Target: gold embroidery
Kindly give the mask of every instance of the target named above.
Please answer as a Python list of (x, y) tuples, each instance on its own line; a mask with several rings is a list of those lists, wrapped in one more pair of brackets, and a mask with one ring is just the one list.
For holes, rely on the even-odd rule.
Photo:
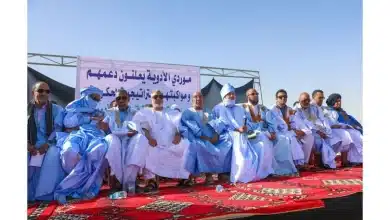
[(143, 210), (152, 211), (167, 212), (174, 213), (178, 213), (184, 209), (192, 205), (192, 203), (188, 202), (167, 201), (165, 201), (167, 200), (160, 200), (156, 201), (140, 207), (136, 209)]
[(266, 198), (250, 194), (246, 193), (243, 193), (239, 192), (241, 193), (236, 193), (228, 199), (231, 200), (249, 200), (256, 201), (254, 200), (261, 201), (265, 201), (266, 199)]
[(363, 184), (362, 180), (358, 179), (342, 179), (340, 180), (323, 180), (321, 181), (325, 184), (323, 185), (361, 185)]

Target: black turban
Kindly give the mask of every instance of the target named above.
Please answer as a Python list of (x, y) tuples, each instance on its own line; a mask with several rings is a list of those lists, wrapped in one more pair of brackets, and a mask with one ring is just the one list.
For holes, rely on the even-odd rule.
[(341, 99), (341, 95), (337, 93), (334, 93), (332, 94), (327, 98), (326, 103), (329, 107), (333, 107), (335, 103), (336, 103), (338, 99)]

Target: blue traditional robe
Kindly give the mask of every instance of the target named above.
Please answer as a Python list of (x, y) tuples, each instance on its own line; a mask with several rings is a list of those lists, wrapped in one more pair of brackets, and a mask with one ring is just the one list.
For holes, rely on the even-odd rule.
[(252, 126), (251, 129), (252, 131), (256, 132), (256, 137), (257, 141), (264, 141), (269, 142), (270, 132), (274, 132), (276, 135), (276, 140), (272, 142), (273, 148), (274, 159), (273, 167), (275, 174), (280, 175), (288, 175), (298, 173), (293, 160), (293, 151), (299, 151), (303, 160), (303, 154), (302, 149), (292, 149), (292, 146), (290, 138), (282, 132), (276, 132), (282, 130), (286, 130), (287, 126), (280, 118), (264, 106), (259, 105), (253, 106), (249, 103), (247, 104), (242, 104), (246, 111), (246, 116), (250, 121)]
[[(288, 106), (281, 108), (274, 104), (270, 109), (272, 113), (271, 117), (273, 117), (275, 122), (271, 124), (270, 128), (271, 127), (278, 133), (285, 135), (290, 139), (292, 147), (293, 157), (294, 163), (297, 165), (303, 165), (308, 163), (314, 143), (314, 137), (311, 130), (307, 128), (299, 117), (296, 117), (292, 109)], [(305, 133), (305, 135), (302, 139), (297, 138), (296, 134), (294, 130), (299, 130)]]
[(46, 121), (45, 116), (46, 112), (46, 108), (35, 108), (34, 114), (37, 133), (35, 148), (39, 149), (43, 144), (48, 143), (49, 147), (47, 151), (44, 155), (31, 156), (28, 152), (28, 201), (40, 200), (49, 201), (53, 200), (53, 193), (56, 187), (63, 178), (65, 174), (61, 166), (61, 163), (59, 157), (60, 147), (56, 143), (56, 132), (61, 132), (63, 127), (63, 108), (55, 104), (52, 104), (53, 126), (53, 131), (50, 136), (46, 136)]
[(95, 197), (98, 193), (102, 183), (104, 171), (107, 165), (105, 157), (108, 148), (108, 144), (105, 138), (105, 133), (97, 127), (97, 121), (91, 120), (91, 116), (101, 116), (102, 112), (96, 110), (97, 102), (93, 100), (88, 96), (91, 94), (103, 94), (103, 92), (95, 87), (91, 86), (81, 92), (81, 98), (70, 103), (65, 109), (64, 125), (68, 128), (79, 128), (79, 130), (72, 131), (65, 141), (61, 153), (61, 158), (64, 170), (69, 174), (57, 187), (54, 197), (61, 203), (65, 203), (67, 196), (78, 198), (86, 199)]
[(202, 136), (206, 136), (210, 138), (214, 136), (215, 131), (209, 122), (216, 126), (217, 123), (221, 123), (216, 119), (212, 121), (212, 117), (207, 112), (197, 111), (193, 108), (189, 108), (183, 112), (179, 129), (182, 135), (189, 140), (190, 144), (187, 154), (185, 156), (185, 167), (192, 175), (198, 175), (201, 173), (228, 173), (231, 169), (231, 160), (232, 144), (228, 132), (224, 132), (219, 135), (219, 140), (215, 145), (208, 141), (206, 141), (200, 138)]
[[(233, 145), (230, 181), (234, 183), (239, 182), (243, 182), (245, 183), (262, 179), (274, 173), (274, 171), (272, 167), (274, 158), (273, 157), (273, 148), (272, 143), (256, 140), (248, 140), (247, 134), (243, 134), (235, 131), (234, 130), (244, 126), (246, 115), (244, 108), (241, 105), (225, 106), (222, 102), (213, 108), (213, 116), (221, 122), (216, 125), (210, 123), (216, 132), (220, 134), (224, 132), (228, 132)], [(250, 128), (255, 126), (249, 120), (246, 125)]]
[[(117, 107), (108, 110), (104, 122), (109, 123), (109, 133), (106, 137), (109, 146), (106, 157), (111, 168), (111, 174), (114, 174), (125, 190), (129, 186), (135, 184), (136, 178), (139, 170), (145, 166), (145, 159), (148, 151), (148, 141), (142, 133), (142, 131), (139, 125), (132, 121), (133, 116), (136, 112), (130, 107), (122, 111)], [(132, 137), (128, 137), (127, 134), (131, 129), (138, 132), (137, 134)]]

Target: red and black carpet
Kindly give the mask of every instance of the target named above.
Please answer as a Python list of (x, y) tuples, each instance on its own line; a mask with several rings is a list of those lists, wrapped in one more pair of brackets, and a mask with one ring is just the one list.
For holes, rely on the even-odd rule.
[(58, 205), (54, 202), (29, 205), (28, 212), (29, 219), (114, 219), (207, 219), (230, 218), (258, 215), (266, 215), (300, 211), (324, 207), (324, 199), (347, 196), (362, 191), (362, 167), (346, 168), (335, 170), (326, 170), (314, 172), (304, 172), (298, 177), (277, 177), (253, 183), (232, 185), (224, 184), (224, 192), (216, 192), (215, 186), (204, 186), (200, 183), (190, 188), (182, 188), (176, 187), (176, 182), (161, 182), (159, 192), (141, 194), (121, 200), (109, 200), (108, 191), (104, 186), (100, 195), (96, 199), (85, 201), (72, 201), (66, 205)]

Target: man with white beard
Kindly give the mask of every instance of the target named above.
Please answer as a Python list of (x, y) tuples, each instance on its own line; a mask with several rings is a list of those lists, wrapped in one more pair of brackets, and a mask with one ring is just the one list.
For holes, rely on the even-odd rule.
[(235, 88), (229, 84), (225, 84), (222, 88), (220, 94), (223, 101), (214, 107), (213, 112), (214, 117), (221, 122), (216, 125), (212, 125), (215, 131), (219, 134), (227, 131), (233, 144), (232, 161), (230, 179), (231, 183), (241, 182), (245, 183), (262, 179), (274, 173), (272, 165), (274, 160), (273, 155), (273, 144), (269, 139), (265, 138), (261, 140), (249, 140), (248, 137), (247, 131), (254, 126), (251, 122), (247, 120), (245, 109), (240, 105), (236, 104)]
[(315, 140), (314, 144), (314, 148), (316, 152), (321, 152), (322, 156), (322, 161), (325, 168), (336, 168), (335, 158), (336, 154), (331, 146), (335, 145), (340, 144), (341, 140), (340, 138), (332, 135), (332, 131), (327, 121), (324, 116), (322, 111), (320, 111), (318, 107), (310, 104), (310, 95), (304, 91), (299, 97), (299, 104), (296, 109), (297, 111), (295, 115), (302, 120), (307, 127), (313, 132)]
[[(291, 142), (295, 151), (293, 151), (293, 159), (295, 164), (298, 169), (303, 170), (307, 169), (310, 157), (314, 142), (314, 137), (311, 130), (307, 128), (305, 124), (300, 119), (300, 118), (295, 116), (295, 111), (291, 107), (287, 106), (287, 93), (284, 89), (280, 89), (275, 93), (276, 100), (276, 104), (269, 109), (284, 122), (284, 126), (280, 126), (280, 129), (275, 129), (280, 132), (286, 134), (290, 137)], [(302, 151), (299, 151), (299, 147), (296, 146), (301, 146)]]
[(111, 169), (111, 176), (115, 176), (117, 180), (121, 183), (123, 190), (131, 191), (136, 190), (137, 192), (139, 188), (136, 184), (137, 175), (140, 169), (145, 166), (145, 159), (147, 152), (148, 141), (142, 133), (140, 126), (133, 122), (132, 119), (135, 112), (129, 105), (129, 96), (126, 90), (121, 89), (116, 92), (115, 102), (116, 106), (108, 110), (106, 116), (100, 126), (101, 126), (106, 133), (110, 133), (105, 137), (109, 146), (106, 155), (106, 159), (107, 159)]
[[(190, 174), (184, 167), (184, 154), (187, 150), (190, 142), (186, 139), (182, 138), (177, 126), (177, 120), (172, 118), (172, 110), (163, 108), (164, 97), (160, 90), (152, 92), (152, 108), (146, 108), (142, 109), (133, 117), (133, 121), (141, 126), (144, 134), (148, 141), (148, 154), (146, 157), (145, 169), (159, 176), (171, 178), (181, 179), (180, 183), (185, 185), (184, 180), (188, 180)], [(149, 176), (145, 177), (147, 181), (146, 191), (154, 190), (158, 189), (158, 185), (154, 177)]]

